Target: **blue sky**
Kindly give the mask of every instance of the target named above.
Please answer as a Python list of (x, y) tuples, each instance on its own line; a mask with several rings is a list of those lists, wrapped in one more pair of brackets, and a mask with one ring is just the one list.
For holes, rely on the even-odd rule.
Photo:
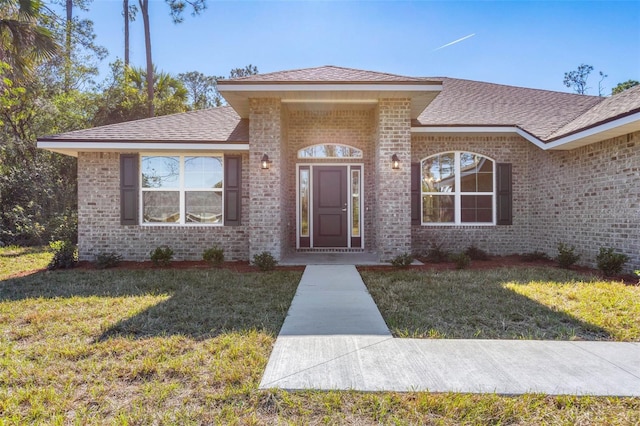
[[(576, 69), (582, 63), (593, 65), (594, 71), (589, 79), (590, 95), (598, 92), (598, 70), (609, 75), (603, 84), (607, 95), (617, 83), (631, 79), (640, 80), (640, 1), (477, 1), (455, 2), (415, 1), (207, 1), (208, 9), (195, 18), (186, 13), (184, 23), (173, 25), (164, 0), (151, 0), (150, 9), (153, 53), (157, 68), (174, 74), (196, 70), (208, 75), (227, 75), (232, 68), (253, 64), (262, 72), (267, 72), (327, 65), (334, 65), (413, 76), (445, 76), (561, 91), (571, 91), (562, 84), (564, 72)], [(118, 57), (123, 58), (123, 26), (120, 0), (94, 0), (86, 17), (94, 21), (98, 43), (108, 48), (110, 56), (104, 65)], [(145, 66), (142, 20), (139, 16), (131, 29), (131, 61), (133, 65)], [(438, 47), (473, 34), (464, 40), (443, 48)]]

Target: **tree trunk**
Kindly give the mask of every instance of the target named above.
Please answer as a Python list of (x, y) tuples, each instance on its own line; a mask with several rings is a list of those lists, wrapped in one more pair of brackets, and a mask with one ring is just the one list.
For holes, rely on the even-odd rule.
[(125, 71), (129, 65), (129, 0), (123, 0), (124, 25), (124, 61)]
[(144, 25), (146, 56), (146, 71), (147, 75), (146, 77), (147, 83), (148, 105), (149, 117), (154, 117), (154, 106), (153, 102), (154, 98), (154, 77), (151, 48), (150, 29), (148, 7), (149, 0), (139, 0)]
[(65, 92), (69, 91), (71, 87), (71, 66), (72, 62), (71, 58), (72, 50), (72, 37), (73, 15), (73, 0), (66, 0), (66, 23), (65, 46), (65, 56), (64, 79), (64, 88)]

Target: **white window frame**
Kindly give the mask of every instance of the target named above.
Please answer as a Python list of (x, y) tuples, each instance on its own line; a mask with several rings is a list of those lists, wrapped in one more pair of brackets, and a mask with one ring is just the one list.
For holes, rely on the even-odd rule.
[[(437, 226), (441, 227), (452, 226), (475, 226), (495, 226), (497, 223), (497, 200), (496, 193), (497, 189), (496, 168), (496, 160), (483, 154), (464, 150), (466, 151), (443, 151), (423, 158), (420, 162), (420, 206), (421, 222), (422, 226)], [(492, 162), (493, 192), (461, 192), (461, 180), (460, 159), (462, 153), (471, 154), (485, 158)], [(455, 186), (456, 190), (447, 193), (441, 192), (424, 192), (422, 183), (424, 178), (423, 173), (423, 162), (428, 159), (433, 157), (450, 153), (454, 153), (455, 179)], [(490, 195), (492, 198), (492, 222), (462, 222), (461, 218), (462, 214), (461, 198), (466, 195)], [(424, 208), (423, 197), (435, 194), (439, 196), (450, 195), (454, 195), (454, 222), (424, 222)]]
[[(224, 216), (225, 196), (224, 169), (225, 171), (224, 156), (222, 153), (202, 153), (204, 152), (186, 154), (161, 152), (148, 152), (139, 154), (139, 217), (141, 226), (159, 226), (164, 227), (168, 226), (207, 227), (215, 227), (224, 226)], [(222, 168), (222, 188), (185, 188), (185, 174), (184, 165), (186, 157), (217, 157), (220, 159)], [(142, 165), (143, 157), (178, 157), (179, 161), (179, 184), (177, 188), (143, 188), (142, 183)], [(221, 194), (221, 218), (219, 223), (198, 223), (186, 222), (186, 192), (216, 192)], [(180, 222), (144, 222), (144, 192), (179, 192)]]

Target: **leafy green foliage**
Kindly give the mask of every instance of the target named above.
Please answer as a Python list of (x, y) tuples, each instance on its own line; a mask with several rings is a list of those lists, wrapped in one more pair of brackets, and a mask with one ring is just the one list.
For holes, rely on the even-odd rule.
[(468, 247), (465, 251), (465, 254), (472, 260), (476, 260), (485, 261), (489, 260), (489, 254), (485, 251), (472, 244), (472, 245)]
[(50, 243), (50, 247), (53, 252), (53, 257), (47, 267), (48, 270), (63, 269), (73, 268), (76, 264), (78, 260), (77, 255), (77, 247), (71, 241), (59, 240)]
[(254, 255), (253, 260), (253, 264), (258, 267), (262, 271), (269, 271), (273, 270), (277, 266), (278, 262), (273, 256), (270, 252), (265, 251), (261, 253)]
[(160, 246), (150, 252), (150, 258), (155, 265), (160, 266), (166, 266), (170, 265), (172, 259), (175, 252), (168, 246), (164, 245), (165, 246)]
[(635, 86), (640, 85), (640, 81), (630, 79), (615, 86), (612, 90), (612, 95), (614, 95), (622, 92)]
[(449, 251), (443, 249), (443, 244), (432, 243), (430, 248), (427, 251), (425, 255), (425, 260), (432, 263), (440, 263), (445, 262), (449, 259), (450, 253)]
[(613, 248), (609, 248), (601, 247), (597, 256), (596, 257), (598, 269), (599, 269), (603, 272), (605, 276), (610, 276), (618, 274), (621, 272), (624, 265), (629, 259), (627, 255), (620, 253), (616, 253)]
[(115, 252), (107, 252), (105, 253), (100, 253), (95, 256), (95, 265), (97, 269), (105, 269), (114, 267), (118, 265), (122, 260), (122, 256)]
[(202, 256), (204, 261), (208, 262), (211, 266), (218, 267), (222, 266), (224, 259), (224, 250), (216, 246), (211, 248), (204, 251)]
[(412, 255), (409, 253), (405, 253), (397, 256), (391, 260), (391, 263), (394, 267), (403, 268), (407, 267), (411, 265), (414, 259)]
[(556, 260), (561, 268), (568, 269), (572, 265), (578, 261), (581, 257), (575, 251), (575, 246), (569, 246), (562, 242), (559, 242), (557, 246), (558, 254)]
[(455, 268), (459, 270), (460, 270), (464, 269), (468, 267), (471, 261), (471, 259), (469, 255), (468, 255), (464, 252), (459, 252), (461, 253), (456, 253), (452, 254), (449, 256), (449, 260), (455, 264)]

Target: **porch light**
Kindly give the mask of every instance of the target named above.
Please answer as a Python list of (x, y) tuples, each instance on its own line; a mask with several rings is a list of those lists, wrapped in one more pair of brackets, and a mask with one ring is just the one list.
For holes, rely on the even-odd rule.
[(268, 156), (267, 154), (263, 154), (261, 161), (261, 169), (269, 169), (272, 162), (273, 161), (270, 161)]
[(395, 154), (393, 154), (392, 159), (392, 169), (394, 170), (398, 170), (399, 168), (399, 159), (397, 155)]

